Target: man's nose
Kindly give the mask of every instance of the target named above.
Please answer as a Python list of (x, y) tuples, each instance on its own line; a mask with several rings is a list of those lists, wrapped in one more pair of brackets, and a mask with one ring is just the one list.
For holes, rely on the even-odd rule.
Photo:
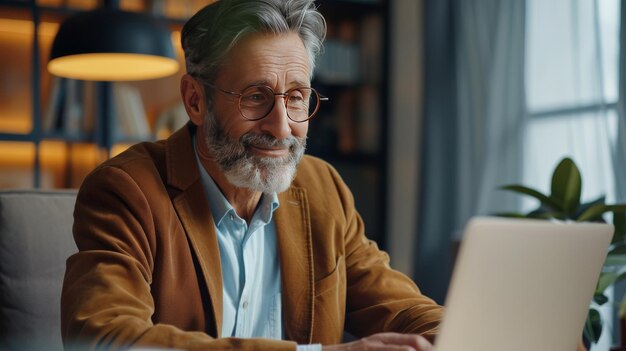
[(271, 135), (280, 140), (284, 139), (290, 136), (292, 131), (290, 125), (290, 120), (287, 114), (287, 110), (284, 97), (277, 94), (275, 103), (272, 109), (268, 115), (260, 121), (261, 123), (261, 130)]

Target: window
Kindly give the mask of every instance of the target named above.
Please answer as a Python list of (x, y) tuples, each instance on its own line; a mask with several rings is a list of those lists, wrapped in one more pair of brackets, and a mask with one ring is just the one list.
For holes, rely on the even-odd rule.
[[(612, 158), (617, 142), (617, 114), (619, 57), (620, 0), (527, 0), (526, 23), (526, 84), (527, 106), (529, 115), (524, 144), (524, 184), (543, 191), (549, 191), (551, 172), (562, 157), (569, 156), (578, 164), (583, 177), (583, 188), (582, 201), (590, 201), (603, 194), (607, 196), (607, 202), (615, 202), (615, 175)], [(603, 332), (602, 339), (595, 349), (608, 350), (611, 343), (609, 333)], [(537, 205), (531, 200), (523, 204), (526, 211)]]
[(547, 191), (551, 172), (561, 158), (569, 154), (581, 169), (583, 176), (583, 200), (588, 200), (601, 194), (607, 194), (607, 201), (614, 201), (614, 176), (611, 157), (616, 144), (617, 132), (617, 115), (616, 111), (618, 95), (619, 18), (620, 0), (527, 0), (526, 67), (526, 89), (529, 117), (526, 134), (524, 169), (524, 183)]

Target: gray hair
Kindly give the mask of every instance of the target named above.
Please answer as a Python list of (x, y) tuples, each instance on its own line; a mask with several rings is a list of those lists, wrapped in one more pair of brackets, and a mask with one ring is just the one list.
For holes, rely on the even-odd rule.
[(223, 61), (233, 47), (246, 35), (262, 32), (275, 34), (292, 33), (297, 33), (302, 40), (307, 53), (312, 76), (315, 65), (315, 61), (322, 49), (322, 45), (326, 32), (326, 23), (323, 17), (314, 5), (314, 0), (222, 0), (206, 6), (189, 19), (182, 29), (181, 40), (185, 55), (187, 73), (201, 77), (209, 82), (213, 81)]

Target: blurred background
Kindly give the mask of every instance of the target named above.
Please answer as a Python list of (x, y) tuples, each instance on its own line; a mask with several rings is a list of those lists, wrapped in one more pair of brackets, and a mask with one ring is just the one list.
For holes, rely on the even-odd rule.
[[(413, 277), (424, 292), (443, 304), (463, 226), (472, 215), (511, 211), (526, 212), (537, 206), (535, 202), (498, 190), (501, 185), (518, 183), (549, 193), (551, 172), (562, 157), (572, 157), (583, 173), (583, 202), (604, 194), (608, 203), (626, 201), (626, 132), (623, 102), (626, 95), (626, 37), (620, 23), (626, 12), (619, 0), (322, 0), (317, 2), (329, 25), (324, 54), (319, 59), (312, 86), (331, 99), (310, 123), (308, 153), (324, 158), (337, 168), (352, 190), (370, 237), (391, 254), (393, 266)], [(179, 98), (179, 77), (185, 72), (179, 33), (186, 19), (211, 1), (191, 0), (0, 0), (0, 188), (77, 188), (86, 174), (101, 162), (139, 141), (163, 139), (188, 120)], [(61, 23), (72, 15), (106, 6), (150, 15), (168, 27), (181, 69), (167, 78), (111, 83), (61, 78), (51, 75), (46, 68), (52, 43)], [(619, 337), (604, 333), (597, 350), (607, 350)]]

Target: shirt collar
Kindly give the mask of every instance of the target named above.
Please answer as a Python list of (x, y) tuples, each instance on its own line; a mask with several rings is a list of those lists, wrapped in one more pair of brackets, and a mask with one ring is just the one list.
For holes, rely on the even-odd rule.
[[(227, 200), (215, 182), (205, 169), (200, 160), (196, 147), (196, 136), (194, 132), (192, 139), (193, 148), (203, 184), (206, 191), (212, 216), (214, 218), (215, 224), (219, 227), (223, 219), (230, 214), (237, 216), (232, 206)], [(279, 206), (279, 201), (276, 192), (269, 194), (263, 194), (253, 217), (253, 221), (259, 219), (266, 224), (271, 221), (273, 213)]]

